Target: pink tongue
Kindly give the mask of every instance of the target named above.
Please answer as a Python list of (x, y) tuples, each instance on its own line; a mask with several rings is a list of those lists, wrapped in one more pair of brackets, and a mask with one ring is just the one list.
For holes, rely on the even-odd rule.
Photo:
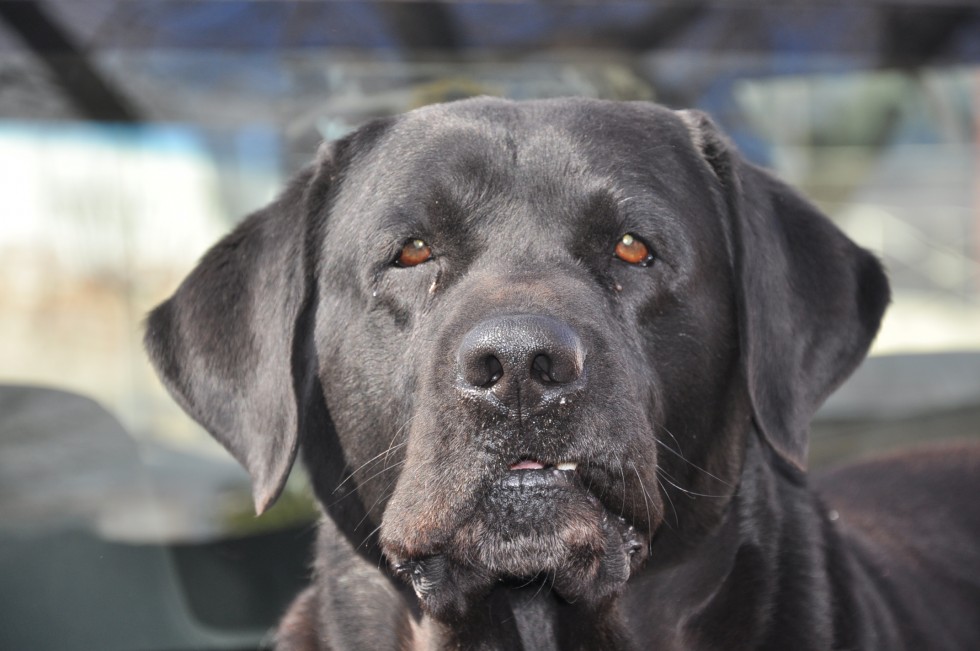
[(510, 466), (510, 470), (528, 470), (543, 469), (544, 465), (538, 462), (531, 460), (524, 460)]

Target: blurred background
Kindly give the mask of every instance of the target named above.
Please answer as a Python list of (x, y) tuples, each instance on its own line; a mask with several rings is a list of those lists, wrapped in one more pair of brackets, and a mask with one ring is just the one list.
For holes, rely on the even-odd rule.
[(294, 477), (281, 503), (260, 519), (252, 514), (247, 476), (166, 395), (140, 351), (141, 323), (146, 311), (169, 294), (204, 251), (248, 212), (264, 205), (325, 139), (337, 138), (367, 119), (480, 93), (520, 99), (575, 95), (624, 100), (650, 100), (708, 111), (749, 157), (803, 190), (853, 238), (882, 257), (891, 275), (895, 299), (870, 359), (821, 411), (813, 429), (811, 465), (817, 468), (909, 442), (980, 436), (980, 10), (968, 2), (917, 2), (913, 0), (660, 2), (510, 0), (506, 2), (99, 0), (0, 1), (0, 649), (174, 650), (262, 648), (284, 605), (305, 581), (314, 514), (302, 476)]

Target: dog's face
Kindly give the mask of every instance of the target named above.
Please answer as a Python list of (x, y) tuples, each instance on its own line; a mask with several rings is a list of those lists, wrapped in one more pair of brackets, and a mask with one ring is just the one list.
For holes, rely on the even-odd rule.
[[(171, 391), (252, 471), (260, 510), (276, 497), (299, 443), (335, 436), (347, 470), (328, 482), (355, 488), (366, 517), (380, 532), (380, 548), (397, 572), (406, 575), (429, 614), (452, 621), (501, 581), (544, 578), (566, 600), (600, 603), (617, 593), (644, 561), (660, 529), (708, 528), (734, 491), (751, 419), (781, 459), (799, 466), (805, 451), (805, 422), (824, 396), (856, 365), (873, 335), (888, 295), (878, 265), (787, 189), (741, 161), (705, 119), (648, 105), (572, 100), (529, 103), (477, 100), (428, 108), (373, 124), (330, 146), (276, 204), (255, 216), (210, 252), (175, 296), (150, 316), (147, 345)], [(306, 416), (312, 399), (324, 401), (331, 422)], [(695, 494), (712, 496), (695, 507), (688, 503)], [(314, 460), (311, 472), (328, 472)]]
[[(728, 400), (737, 357), (734, 299), (720, 194), (713, 192), (710, 167), (700, 164), (679, 117), (662, 124), (646, 119), (649, 107), (543, 105), (524, 110), (466, 104), (413, 113), (391, 126), (347, 169), (348, 180), (339, 187), (323, 241), (318, 295), (331, 298), (320, 308), (315, 333), (326, 399), (359, 486), (389, 557), (411, 573), (448, 563), (442, 572), (457, 579), (457, 570), (524, 579), (547, 574), (566, 598), (577, 599), (603, 591), (597, 582), (621, 583), (640, 560), (665, 511), (657, 476), (656, 434), (674, 431), (706, 436), (720, 424), (691, 417)], [(422, 595), (442, 588), (417, 573)], [(596, 122), (609, 131), (597, 142)]]

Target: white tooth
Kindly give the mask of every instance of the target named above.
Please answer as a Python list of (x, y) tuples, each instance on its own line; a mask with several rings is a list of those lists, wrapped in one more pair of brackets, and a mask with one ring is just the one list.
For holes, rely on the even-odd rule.
[(556, 469), (563, 471), (572, 471), (576, 470), (577, 466), (577, 462), (563, 462), (556, 465)]

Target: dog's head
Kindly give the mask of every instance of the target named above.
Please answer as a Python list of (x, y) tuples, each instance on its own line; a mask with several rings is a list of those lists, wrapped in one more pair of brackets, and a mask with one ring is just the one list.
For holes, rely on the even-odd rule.
[[(426, 610), (444, 620), (457, 616), (500, 580), (546, 577), (564, 599), (601, 603), (618, 592), (643, 561), (660, 530), (709, 529), (737, 487), (747, 435), (757, 431), (790, 472), (805, 465), (807, 422), (821, 402), (858, 364), (876, 331), (889, 294), (880, 265), (788, 187), (743, 160), (704, 116), (645, 104), (566, 100), (520, 103), (482, 99), (430, 107), (370, 124), (324, 149), (274, 204), (252, 216), (211, 250), (171, 298), (150, 315), (146, 339), (151, 357), (175, 398), (241, 461), (253, 476), (258, 511), (275, 501), (298, 449), (330, 437), (346, 471), (318, 479), (321, 486), (352, 486), (390, 564), (411, 580)], [(326, 404), (329, 418), (310, 418), (312, 403)], [(331, 473), (314, 460), (312, 473)]]

